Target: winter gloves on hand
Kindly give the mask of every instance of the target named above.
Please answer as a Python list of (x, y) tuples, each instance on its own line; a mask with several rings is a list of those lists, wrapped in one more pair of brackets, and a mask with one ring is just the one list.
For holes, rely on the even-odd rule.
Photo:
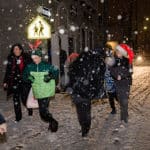
[(49, 83), (47, 82), (51, 82), (49, 81), (55, 78), (54, 77), (53, 74), (49, 73), (49, 74), (44, 76), (44, 82)]
[[(44, 82), (49, 83), (47, 82), (51, 82), (49, 81), (55, 78), (54, 77), (53, 74), (49, 73), (48, 75), (44, 75)], [(28, 80), (32, 83), (33, 83), (35, 79), (34, 76), (30, 75), (29, 74)]]

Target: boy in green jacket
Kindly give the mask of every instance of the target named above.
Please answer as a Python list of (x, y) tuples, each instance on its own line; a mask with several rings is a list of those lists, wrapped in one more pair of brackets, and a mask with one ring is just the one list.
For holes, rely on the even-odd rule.
[(25, 82), (28, 82), (32, 84), (32, 88), (34, 97), (38, 100), (40, 117), (41, 117), (42, 120), (49, 123), (49, 128), (47, 128), (53, 132), (56, 132), (58, 129), (58, 123), (52, 116), (48, 109), (50, 100), (50, 97), (53, 97), (55, 94), (55, 81), (58, 79), (59, 73), (58, 69), (51, 65), (46, 62), (42, 61), (42, 50), (38, 48), (36, 50), (32, 51), (32, 57), (33, 63), (29, 64), (25, 69), (23, 74), (23, 78)]

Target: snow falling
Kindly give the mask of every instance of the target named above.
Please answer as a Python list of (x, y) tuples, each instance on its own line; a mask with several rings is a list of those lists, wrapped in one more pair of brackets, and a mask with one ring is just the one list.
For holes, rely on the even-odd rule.
[[(58, 83), (56, 88), (57, 94), (50, 99), (49, 111), (59, 123), (59, 127), (58, 132), (54, 133), (48, 131), (49, 125), (41, 120), (38, 108), (33, 110), (33, 116), (28, 116), (28, 110), (22, 105), (22, 119), (18, 124), (15, 119), (14, 106), (17, 107), (20, 102), (15, 97), (12, 101), (5, 91), (9, 89), (8, 85), (14, 82), (19, 82), (12, 86), (12, 91), (18, 90), (19, 85), (26, 85), (22, 78), (23, 74), (18, 74), (12, 69), (10, 72), (13, 82), (8, 83), (6, 86), (0, 88), (0, 111), (5, 117), (8, 130), (6, 136), (7, 140), (3, 142), (0, 135), (0, 150), (50, 150), (127, 150), (150, 150), (150, 70), (150, 55), (147, 55), (147, 50), (149, 53), (150, 25), (150, 14), (146, 9), (147, 0), (143, 0), (143, 4), (136, 0), (125, 1), (121, 0), (117, 2), (113, 0), (109, 7), (106, 5), (109, 0), (90, 1), (80, 0), (71, 0), (67, 2), (58, 0), (42, 0), (38, 1), (26, 0), (28, 1), (13, 0), (8, 3), (3, 0), (0, 6), (1, 22), (0, 34), (1, 38), (0, 48), (0, 67), (1, 75), (0, 77), (1, 85), (3, 85), (3, 77), (7, 67), (11, 65), (15, 62), (17, 67), (21, 70), (22, 62), (17, 56), (12, 64), (7, 58), (14, 43), (21, 43), (25, 52), (29, 53), (33, 52), (29, 46), (29, 43), (34, 43), (35, 39), (28, 39), (27, 34), (28, 25), (38, 16), (43, 17), (46, 22), (50, 25), (52, 34), (51, 41), (43, 39), (41, 44), (43, 59), (45, 61), (54, 63), (55, 71), (61, 67), (60, 60), (61, 54), (60, 49), (65, 51), (67, 55), (63, 64), (64, 74), (59, 76)], [(129, 111), (129, 120), (128, 124), (120, 122), (120, 103), (115, 100), (116, 110), (116, 114), (109, 113), (112, 111), (109, 104), (108, 93), (106, 90), (106, 84), (103, 77), (100, 81), (95, 82), (95, 79), (98, 74), (107, 71), (103, 68), (107, 67), (104, 50), (108, 49), (114, 50), (105, 54), (108, 55), (114, 55), (116, 48), (119, 42), (129, 45), (135, 54), (133, 63), (128, 66), (133, 73), (133, 82), (130, 91), (124, 91), (124, 94), (130, 95), (128, 103)], [(86, 95), (92, 100), (92, 119), (91, 128), (88, 136), (82, 137), (83, 128), (78, 121), (77, 106), (78, 104), (85, 112), (88, 104), (84, 103), (81, 106), (81, 101), (87, 101)], [(70, 53), (85, 54), (74, 58), (73, 61), (79, 60), (76, 66), (77, 72), (74, 79), (76, 82), (72, 86), (69, 69), (75, 69), (70, 67), (73, 63), (69, 57)], [(38, 6), (43, 6), (45, 10), (49, 9), (51, 16), (47, 17), (37, 10)], [(97, 90), (98, 83), (103, 85), (96, 98), (91, 91)], [(109, 57), (109, 62), (112, 66), (116, 64), (114, 58)], [(117, 67), (124, 70), (126, 69), (119, 61)], [(75, 101), (74, 96), (80, 101), (80, 104)], [(124, 80), (125, 78), (118, 79), (116, 76), (115, 80)], [(84, 90), (84, 96), (79, 93)], [(78, 14), (83, 11), (83, 16)], [(103, 54), (99, 58), (99, 52)], [(143, 5), (145, 9), (140, 10)], [(97, 5), (101, 8), (97, 10)], [(98, 27), (100, 32), (96, 32)], [(55, 10), (54, 7), (60, 6)], [(124, 57), (128, 59), (129, 55)], [(79, 73), (83, 75), (78, 77)], [(74, 93), (76, 89), (78, 93)], [(137, 7), (135, 2), (138, 2)], [(34, 82), (29, 84), (34, 85)]]

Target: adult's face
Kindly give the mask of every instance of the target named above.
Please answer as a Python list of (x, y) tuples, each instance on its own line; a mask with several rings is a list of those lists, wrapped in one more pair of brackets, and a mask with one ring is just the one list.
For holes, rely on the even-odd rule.
[(33, 54), (32, 59), (35, 64), (39, 64), (41, 61), (41, 57), (37, 56), (38, 55), (34, 55)]
[(22, 50), (17, 46), (15, 46), (13, 50), (14, 55), (16, 56), (20, 56), (22, 52)]

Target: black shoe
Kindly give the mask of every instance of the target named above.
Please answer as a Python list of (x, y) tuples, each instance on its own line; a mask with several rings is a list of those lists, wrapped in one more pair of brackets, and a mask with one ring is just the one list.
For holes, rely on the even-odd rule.
[(87, 137), (89, 132), (90, 128), (84, 127), (82, 127), (82, 137)]
[(33, 114), (33, 110), (32, 109), (28, 109), (28, 116), (32, 116)]
[(49, 126), (48, 130), (51, 130), (51, 132), (57, 132), (58, 130), (58, 122), (53, 118), (52, 118), (49, 124)]
[(116, 114), (117, 113), (116, 109), (113, 109), (111, 112), (111, 114)]

